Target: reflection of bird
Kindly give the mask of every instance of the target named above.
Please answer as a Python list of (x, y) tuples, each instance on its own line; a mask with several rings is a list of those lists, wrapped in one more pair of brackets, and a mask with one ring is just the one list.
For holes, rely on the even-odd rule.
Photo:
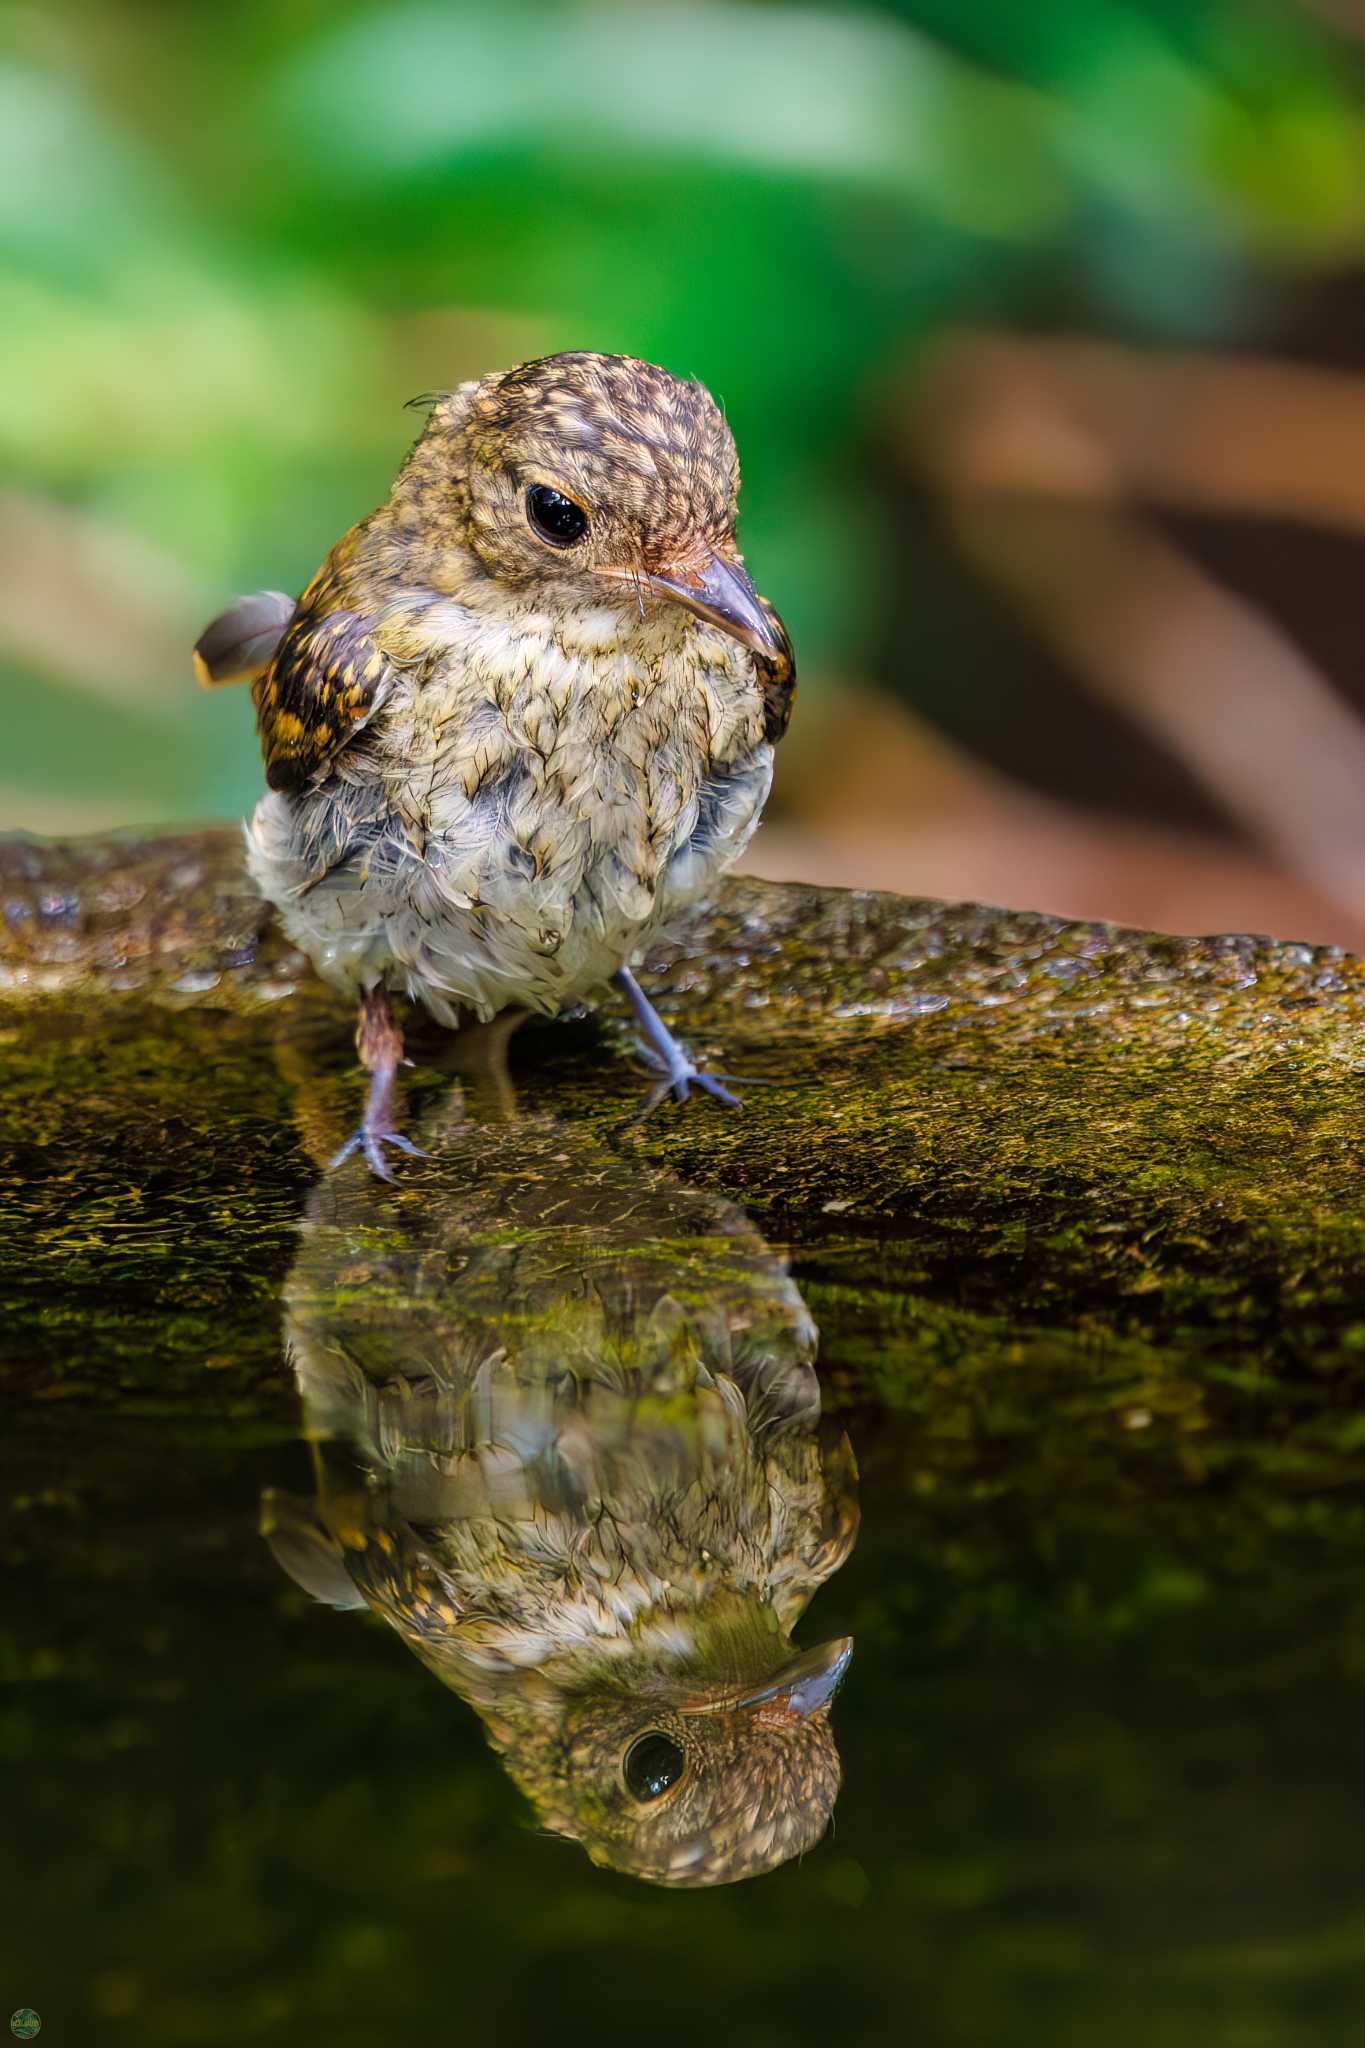
[(748, 1876), (804, 1850), (823, 1833), (839, 1782), (828, 1708), (852, 1647), (844, 1639), (801, 1654), (789, 1633), (815, 1590), (848, 1554), (858, 1525), (851, 1452), (821, 1429), (811, 1318), (782, 1266), (736, 1210), (538, 1120), (491, 1132), (451, 1126), (411, 1208), (365, 1181), (335, 1175), (318, 1188), (287, 1294), (287, 1333), (317, 1467), (315, 1500), (268, 1494), (263, 1525), (284, 1567), (321, 1600), (377, 1611), (437, 1675), (470, 1702), (548, 1828), (582, 1840), (593, 1859), (659, 1883), (700, 1885)]
[(362, 998), (357, 1044), (373, 1078), (359, 1143), (379, 1174), (392, 1130), (392, 1079), (403, 1047), (386, 991), (403, 990), (447, 1024), (514, 1006), (550, 1014), (617, 981), (633, 1005), (658, 1097), (696, 1082), (731, 1102), (720, 1077), (700, 1074), (654, 1012), (629, 970), (660, 925), (732, 863), (754, 830), (772, 778), (772, 744), (785, 729), (795, 680), (790, 645), (778, 618), (749, 582), (734, 540), (739, 469), (732, 436), (705, 388), (629, 358), (564, 353), (441, 395), (387, 502), (340, 541), (298, 604), (274, 592), (245, 599), (207, 629), (195, 652), (203, 681), (252, 676), (270, 792), (249, 828), (249, 865), (291, 935), (330, 981)]

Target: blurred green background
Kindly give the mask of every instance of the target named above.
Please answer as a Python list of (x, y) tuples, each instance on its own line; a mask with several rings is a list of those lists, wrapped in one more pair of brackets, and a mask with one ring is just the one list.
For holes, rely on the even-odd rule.
[[(758, 868), (1168, 923), (1256, 923), (1303, 937), (1365, 938), (1365, 843), (1345, 793), (1357, 562), (1354, 503), (1325, 515), (1277, 471), (1259, 490), (1200, 467), (1182, 374), (1251, 355), (1313, 381), (1348, 469), (1365, 242), (1365, 71), (1353, 0), (1048, 0), (916, 0), (875, 7), (334, 0), (47, 0), (0, 8), (0, 329), (4, 334), (0, 515), (0, 824), (55, 832), (243, 813), (261, 786), (246, 695), (195, 691), (187, 651), (203, 622), (237, 590), (302, 586), (337, 535), (381, 497), (415, 427), (404, 400), (533, 354), (573, 345), (636, 353), (705, 379), (727, 406), (745, 465), (742, 538), (759, 580), (792, 625), (806, 685)], [(1074, 454), (1062, 416), (1074, 400), (1106, 463), (1114, 421), (1047, 351), (1079, 337), (1104, 338), (1128, 367), (1172, 363), (1177, 382), (1151, 392), (1115, 491), (1209, 595), (1234, 586), (1282, 653), (1296, 615), (1337, 621), (1341, 657), (1292, 636), (1317, 720), (1296, 710), (1293, 673), (1267, 704), (1192, 706), (1205, 672), (1237, 684), (1246, 649), (1196, 624), (1191, 687), (1157, 712), (1147, 669), (1116, 683), (1068, 613), (1066, 560), (1108, 490)], [(1132, 470), (1164, 432), (1177, 470), (1153, 491)], [(1178, 609), (1158, 577), (1113, 630)], [(1275, 543), (1285, 517), (1341, 557)], [(1274, 415), (1274, 382), (1244, 413), (1257, 436)], [(1019, 546), (1050, 532), (1049, 562), (1019, 567)], [(985, 495), (1005, 557), (973, 520)]]

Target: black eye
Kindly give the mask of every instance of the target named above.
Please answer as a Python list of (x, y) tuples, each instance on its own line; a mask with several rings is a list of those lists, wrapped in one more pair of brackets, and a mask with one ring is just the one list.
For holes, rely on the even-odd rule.
[(580, 507), (570, 498), (548, 485), (538, 484), (530, 487), (525, 495), (528, 517), (534, 529), (545, 539), (558, 546), (570, 546), (582, 540), (588, 531), (588, 519)]
[(652, 1732), (637, 1739), (626, 1753), (623, 1769), (627, 1788), (635, 1799), (643, 1803), (658, 1799), (682, 1776), (685, 1766), (685, 1758), (679, 1746), (661, 1732)]

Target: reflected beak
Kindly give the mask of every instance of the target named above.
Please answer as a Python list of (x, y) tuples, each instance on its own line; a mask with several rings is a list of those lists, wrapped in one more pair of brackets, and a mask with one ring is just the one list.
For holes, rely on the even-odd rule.
[(843, 1679), (853, 1652), (853, 1639), (845, 1636), (803, 1653), (762, 1684), (739, 1693), (731, 1693), (682, 1708), (687, 1712), (757, 1710), (769, 1716), (805, 1718), (828, 1706)]
[(699, 572), (672, 576), (661, 573), (645, 575), (645, 585), (661, 596), (677, 603), (759, 655), (788, 666), (793, 660), (791, 645), (782, 623), (757, 593), (743, 568), (713, 553)]

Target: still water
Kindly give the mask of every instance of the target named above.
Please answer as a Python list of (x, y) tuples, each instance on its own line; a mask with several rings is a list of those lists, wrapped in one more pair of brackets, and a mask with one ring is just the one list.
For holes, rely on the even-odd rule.
[(415, 1075), (412, 1130), (430, 1154), (387, 1189), (356, 1163), (325, 1169), (330, 1124), (353, 1093), (342, 1033), (313, 1055), (238, 1026), (158, 1018), (155, 1063), (131, 1017), (110, 1038), (76, 1013), (55, 1016), (41, 1057), (68, 1061), (61, 1105), (35, 1087), (37, 1050), (9, 1061), (3, 1349), (10, 1401), (5, 1491), (6, 2010), (34, 2008), (53, 2043), (712, 2041), (1141, 2044), (1266, 2048), (1355, 2041), (1365, 2020), (1365, 1876), (1359, 1787), (1365, 1735), (1365, 1514), (1346, 1437), (1325, 1438), (1315, 1404), (1171, 1348), (1162, 1356), (1002, 1291), (993, 1299), (904, 1231), (845, 1229), (839, 1203), (780, 1242), (767, 1238), (717, 1173), (690, 1180), (654, 1138), (578, 1113), (567, 1050), (526, 1056), (518, 1108), (489, 1073)]

